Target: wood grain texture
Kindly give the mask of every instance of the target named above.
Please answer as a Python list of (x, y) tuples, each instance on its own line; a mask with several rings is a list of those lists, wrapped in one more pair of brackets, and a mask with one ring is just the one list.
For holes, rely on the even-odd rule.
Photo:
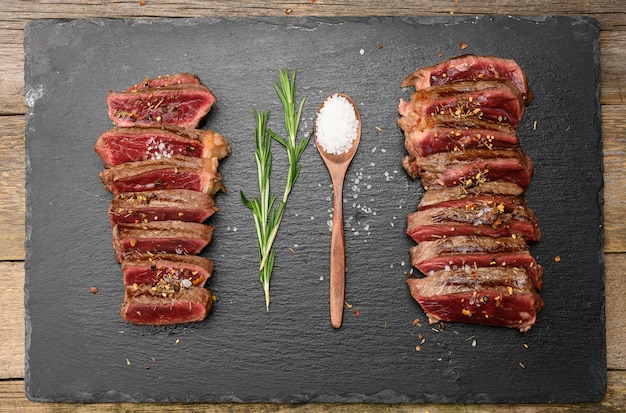
[(23, 116), (1, 116), (0, 121), (0, 235), (0, 260), (24, 260), (25, 220), (25, 149), (24, 142), (25, 124)]
[(5, 1), (0, 4), (0, 14), (9, 21), (22, 21), (26, 19), (45, 18), (79, 18), (95, 16), (120, 17), (196, 17), (212, 15), (217, 16), (240, 16), (244, 15), (271, 16), (283, 15), (352, 16), (385, 15), (395, 16), (469, 14), (510, 14), (523, 16), (547, 14), (572, 15), (586, 15), (597, 18), (607, 29), (618, 30), (626, 27), (626, 17), (623, 13), (623, 4), (614, 1), (556, 0), (534, 0), (521, 2), (517, 0), (505, 0), (493, 3), (452, 0), (441, 1), (429, 0), (414, 2), (395, 0), (382, 2), (377, 0), (348, 1), (316, 0), (280, 1), (275, 2), (260, 0), (236, 1), (223, 0), (206, 2), (201, 0), (179, 1), (147, 1), (132, 0), (112, 2), (90, 0), (79, 2), (48, 1), (43, 4), (33, 4), (29, 2), (9, 2)]
[[(620, 412), (626, 404), (626, 326), (624, 297), (626, 293), (626, 234), (623, 213), (626, 209), (626, 125), (626, 73), (623, 68), (626, 55), (626, 18), (623, 1), (603, 0), (533, 0), (522, 2), (518, 0), (504, 0), (499, 2), (451, 0), (427, 0), (418, 2), (365, 0), (327, 1), (322, 0), (280, 1), (253, 0), (241, 1), (205, 1), (201, 0), (175, 1), (136, 0), (108, 2), (92, 0), (80, 2), (31, 2), (0, 0), (0, 68), (3, 74), (0, 78), (0, 116), (0, 140), (0, 283), (1, 321), (0, 334), (3, 350), (0, 354), (0, 412), (148, 412), (161, 411), (184, 412), (302, 412), (306, 411), (369, 412), (520, 412)], [(550, 14), (584, 15), (596, 18), (601, 24), (601, 93), (605, 166), (605, 192), (606, 276), (606, 310), (608, 385), (606, 397), (601, 403), (572, 405), (471, 405), (281, 405), (257, 404), (253, 405), (219, 404), (214, 405), (94, 404), (83, 405), (32, 403), (24, 395), (23, 369), (24, 345), (23, 300), (24, 214), (24, 118), (27, 108), (24, 103), (23, 28), (29, 20), (41, 18), (131, 18), (229, 16), (276, 16), (291, 15), (344, 16), (389, 15), (400, 16), (424, 15), (429, 16), (489, 14), (510, 14), (522, 16)]]
[(626, 252), (626, 221), (623, 216), (626, 209), (626, 126), (624, 122), (626, 118), (626, 105), (606, 105), (602, 107), (603, 131), (604, 173), (604, 193), (605, 203), (604, 207), (605, 233), (605, 252)]
[[(0, 354), (0, 380), (24, 377), (24, 356), (25, 352), (24, 339), (24, 262), (0, 262), (0, 300), (1, 304), (0, 309), (0, 340), (2, 347)], [(0, 406), (2, 402), (0, 397)]]
[(626, 254), (608, 254), (606, 257), (606, 275), (605, 283), (606, 299), (607, 365), (609, 369), (626, 369), (626, 349), (624, 345), (624, 337), (626, 337), (626, 320), (623, 315), (626, 313), (626, 302), (623, 297), (626, 297), (626, 261)]

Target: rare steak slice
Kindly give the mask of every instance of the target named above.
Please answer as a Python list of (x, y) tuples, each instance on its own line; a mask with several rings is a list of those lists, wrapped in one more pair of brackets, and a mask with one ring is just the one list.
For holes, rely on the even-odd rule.
[[(519, 141), (515, 128), (508, 124), (480, 119), (465, 119), (459, 120), (447, 115), (439, 115), (422, 118), (410, 117), (405, 117), (397, 123), (404, 130), (406, 150), (414, 157), (424, 156), (445, 151), (457, 151), (476, 148), (482, 149), (509, 148), (519, 146)], [(409, 119), (419, 120), (420, 124), (410, 124)]]
[(490, 150), (484, 149), (471, 149), (463, 151), (441, 152), (424, 157), (410, 158), (403, 160), (403, 165), (411, 177), (419, 176), (425, 189), (431, 189), (461, 185), (466, 187), (470, 187), (490, 181), (501, 181), (513, 183), (525, 188), (529, 185), (534, 169), (531, 159), (519, 148)]
[(500, 326), (518, 329), (522, 332), (526, 332), (534, 325), (538, 313), (543, 306), (543, 302), (530, 281), (525, 270), (517, 267), (494, 268), (490, 267), (438, 271), (427, 277), (418, 279), (414, 278), (407, 280), (412, 296), (424, 310), (431, 324), (440, 321), (462, 322)]
[(196, 128), (202, 119), (210, 110), (217, 97), (208, 88), (201, 84), (187, 83), (154, 88), (118, 92), (110, 91), (107, 96), (108, 113), (110, 118), (116, 126), (128, 127), (140, 126), (172, 125), (189, 128)]
[(455, 270), (460, 268), (493, 267), (521, 267), (526, 270), (536, 290), (542, 289), (543, 269), (530, 254), (526, 241), (521, 237), (505, 237), (497, 238), (469, 235), (471, 236), (460, 236), (448, 237), (430, 241), (423, 241), (410, 249), (412, 265), (428, 276), (442, 270)]
[(437, 189), (432, 189), (424, 193), (418, 206), (418, 209), (427, 209), (436, 206), (445, 206), (468, 207), (468, 203), (463, 200), (490, 202), (498, 199), (507, 204), (514, 203), (520, 205), (525, 204), (524, 188), (514, 183), (499, 181), (490, 181), (473, 186), (461, 186), (445, 187)]
[(171, 190), (164, 190), (137, 192), (126, 192), (118, 194), (112, 201), (108, 212), (112, 226), (118, 223), (142, 223), (154, 221), (176, 220), (201, 223), (214, 214), (217, 210), (214, 200), (210, 195), (196, 191), (184, 189), (173, 189)]
[(415, 116), (418, 120), (412, 120), (411, 123), (421, 123), (421, 119), (435, 115), (446, 115), (454, 117), (460, 120), (469, 118), (484, 119), (500, 122), (505, 122), (516, 127), (521, 119), (525, 110), (525, 105), (522, 99), (520, 91), (509, 80), (487, 80), (452, 83), (440, 85), (416, 91), (412, 94), (410, 103), (401, 99), (398, 110), (402, 116)]
[(132, 324), (145, 325), (163, 325), (196, 322), (205, 319), (212, 305), (212, 294), (208, 289), (198, 286), (194, 286), (177, 290), (151, 287), (146, 285), (140, 286), (125, 286), (125, 296), (120, 311), (121, 318)]
[(178, 73), (169, 74), (151, 78), (145, 77), (143, 81), (140, 83), (133, 85), (126, 89), (128, 91), (134, 91), (142, 89), (147, 89), (164, 87), (182, 84), (201, 84), (200, 80), (197, 75), (183, 72)]
[(214, 227), (197, 223), (177, 221), (158, 221), (138, 224), (119, 223), (112, 230), (112, 241), (116, 258), (121, 263), (124, 259), (141, 254), (151, 254), (166, 253), (183, 255), (200, 253), (202, 249), (210, 243)]
[(209, 259), (201, 256), (193, 255), (163, 254), (144, 254), (131, 257), (123, 260), (121, 267), (125, 286), (140, 285), (155, 286), (161, 284), (169, 284), (171, 288), (175, 289), (188, 288), (193, 285), (203, 287), (210, 276), (213, 269), (213, 262)]
[(217, 171), (218, 163), (218, 158), (196, 158), (177, 155), (169, 158), (124, 163), (104, 170), (100, 173), (100, 177), (106, 189), (116, 195), (125, 192), (139, 192), (157, 190), (186, 189), (203, 192), (211, 195), (223, 188), (220, 175)]
[(473, 81), (499, 79), (508, 79), (519, 89), (526, 104), (530, 103), (532, 99), (532, 93), (528, 85), (526, 74), (515, 60), (490, 56), (480, 56), (469, 54), (465, 54), (441, 62), (432, 66), (420, 68), (416, 70), (404, 79), (400, 87), (414, 86), (417, 90), (424, 89), (432, 86), (462, 81)]
[(101, 134), (95, 145), (95, 149), (99, 156), (103, 159), (105, 167), (115, 166), (124, 163), (129, 162), (170, 158), (176, 155), (204, 158), (216, 157), (220, 159), (230, 154), (230, 146), (225, 138), (212, 130), (204, 130), (184, 128), (170, 126), (168, 127), (117, 127)]
[(497, 207), (478, 207), (474, 209), (442, 207), (431, 208), (410, 213), (407, 218), (407, 228), (406, 233), (416, 242), (435, 240), (442, 238), (464, 235), (481, 235), (495, 238), (502, 237), (523, 237), (528, 241), (540, 241), (541, 233), (536, 217), (530, 209), (524, 206), (519, 206), (510, 212), (506, 212)]

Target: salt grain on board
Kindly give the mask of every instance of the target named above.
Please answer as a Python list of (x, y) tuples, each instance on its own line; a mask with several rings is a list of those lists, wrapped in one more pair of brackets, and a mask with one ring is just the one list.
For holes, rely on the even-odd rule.
[(334, 94), (327, 99), (318, 114), (315, 127), (316, 131), (317, 142), (327, 153), (340, 155), (348, 152), (357, 136), (357, 131), (359, 123), (353, 106), (345, 97), (338, 94)]

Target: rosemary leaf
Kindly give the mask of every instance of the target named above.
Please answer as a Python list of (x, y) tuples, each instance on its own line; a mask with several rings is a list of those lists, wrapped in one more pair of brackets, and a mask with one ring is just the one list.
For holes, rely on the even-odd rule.
[[(270, 297), (270, 280), (274, 265), (275, 257), (275, 251), (273, 247), (289, 196), (301, 171), (300, 158), (310, 140), (310, 136), (297, 142), (297, 134), (305, 97), (297, 105), (295, 84), (296, 74), (295, 70), (289, 77), (289, 70), (279, 70), (279, 84), (274, 83), (274, 88), (283, 106), (284, 124), (287, 137), (282, 137), (268, 128), (267, 123), (269, 116), (269, 111), (255, 112), (256, 125), (255, 136), (255, 154), (259, 191), (259, 197), (250, 200), (240, 191), (241, 201), (253, 214), (258, 243), (260, 280), (264, 291), (267, 312), (269, 311)], [(275, 206), (276, 196), (271, 191), (271, 181), (272, 159), (271, 140), (278, 142), (287, 151), (288, 167), (284, 190), (282, 199)]]

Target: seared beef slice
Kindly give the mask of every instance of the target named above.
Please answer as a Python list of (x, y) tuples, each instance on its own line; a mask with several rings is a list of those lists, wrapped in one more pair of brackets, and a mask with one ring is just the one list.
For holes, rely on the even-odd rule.
[(210, 158), (206, 159), (178, 156), (157, 160), (150, 160), (126, 163), (103, 170), (99, 175), (106, 189), (116, 195), (125, 192), (139, 192), (156, 190), (183, 189), (198, 191), (212, 195), (222, 188), (221, 177), (217, 171), (218, 163), (218, 158)]
[(411, 158), (408, 162), (409, 170), (418, 175), (425, 189), (433, 189), (460, 185), (470, 187), (491, 181), (511, 182), (525, 188), (529, 185), (534, 169), (532, 162), (528, 156), (519, 148), (491, 150), (485, 149), (471, 149), (463, 151), (442, 152), (424, 157)]
[(496, 206), (471, 209), (444, 207), (416, 211), (409, 214), (407, 220), (407, 234), (416, 242), (434, 240), (446, 237), (465, 235), (480, 235), (494, 237), (518, 236), (523, 237), (528, 241), (538, 241), (541, 237), (541, 232), (534, 213), (529, 209), (520, 205), (508, 213)]
[(210, 195), (197, 191), (182, 189), (167, 190), (136, 192), (126, 192), (118, 194), (111, 203), (109, 209), (109, 215), (112, 227), (118, 223), (144, 223), (154, 221), (176, 220), (201, 223), (218, 211), (214, 201)]
[(187, 129), (176, 127), (117, 127), (103, 133), (96, 142), (95, 149), (104, 162), (105, 168), (128, 162), (163, 159), (179, 155), (202, 158), (209, 158), (214, 157), (220, 159), (230, 154), (230, 146), (225, 138), (212, 130)]
[(167, 87), (169, 86), (185, 84), (201, 84), (199, 77), (196, 75), (184, 72), (169, 74), (155, 77), (155, 78), (146, 78), (140, 83), (133, 85), (126, 89), (128, 91), (136, 91), (140, 89), (147, 89)]
[(536, 290), (542, 289), (542, 281), (543, 269), (530, 254), (526, 241), (521, 237), (503, 237), (497, 238), (470, 235), (441, 238), (431, 241), (423, 241), (410, 249), (412, 265), (421, 271), (424, 275), (428, 276), (442, 270), (454, 270), (462, 268), (491, 267), (520, 267), (526, 270)]
[(193, 286), (176, 290), (161, 287), (139, 286), (132, 285), (125, 287), (125, 295), (120, 312), (121, 317), (126, 321), (140, 325), (163, 325), (193, 322), (203, 320), (212, 306), (211, 291), (203, 287)]
[(196, 223), (177, 221), (159, 221), (139, 224), (131, 224), (119, 223), (113, 229), (112, 241), (117, 261), (121, 263), (125, 258), (147, 253), (167, 253), (183, 255), (190, 254), (197, 254), (210, 243), (214, 227)]
[(474, 148), (483, 149), (508, 148), (517, 146), (519, 142), (515, 129), (508, 124), (478, 119), (471, 119), (459, 120), (451, 116), (439, 115), (419, 119), (421, 123), (417, 124), (408, 123), (411, 118), (404, 118), (405, 121), (398, 123), (405, 132), (405, 147), (410, 155), (414, 157), (427, 156), (435, 153), (453, 151), (461, 151)]
[(209, 259), (201, 256), (189, 255), (167, 254), (142, 254), (124, 259), (122, 263), (122, 270), (125, 286), (140, 285), (146, 285), (151, 286), (169, 284), (174, 288), (187, 288), (192, 285), (203, 287), (210, 276), (213, 269), (213, 262)]
[(188, 83), (161, 87), (118, 92), (110, 91), (107, 96), (108, 114), (115, 125), (124, 127), (141, 126), (172, 125), (189, 128), (196, 128), (202, 119), (210, 110), (216, 99), (212, 92), (206, 87), (200, 84)]
[(523, 332), (531, 328), (543, 303), (523, 269), (515, 267), (497, 268), (479, 268), (439, 271), (425, 278), (407, 280), (412, 297), (422, 306), (431, 323), (439, 321), (456, 321), (516, 328)]
[(410, 102), (400, 101), (398, 109), (400, 115), (411, 118), (416, 117), (411, 123), (421, 123), (421, 119), (435, 115), (448, 115), (460, 120), (467, 119), (483, 119), (507, 123), (515, 127), (522, 118), (525, 108), (520, 91), (509, 80), (490, 80), (478, 82), (471, 81), (445, 84), (421, 90), (417, 90), (412, 94)]
[(424, 89), (432, 86), (463, 81), (472, 81), (496, 79), (508, 79), (519, 89), (526, 104), (530, 103), (532, 99), (532, 93), (528, 85), (526, 74), (515, 60), (489, 56), (480, 56), (468, 54), (452, 58), (429, 67), (419, 68), (405, 78), (400, 87), (414, 86), (416, 90)]

